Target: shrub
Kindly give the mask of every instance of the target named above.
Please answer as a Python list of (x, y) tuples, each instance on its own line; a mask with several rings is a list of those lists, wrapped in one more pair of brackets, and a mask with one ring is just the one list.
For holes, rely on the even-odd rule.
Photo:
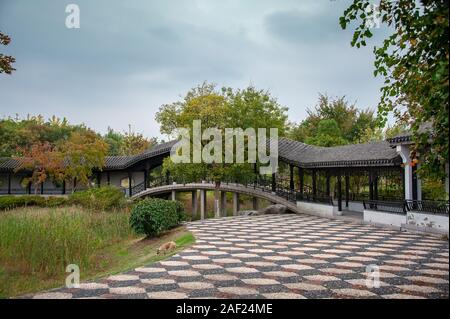
[(151, 236), (155, 236), (159, 235), (163, 232), (172, 228), (180, 224), (180, 222), (184, 219), (184, 215), (181, 203), (174, 201), (170, 201), (156, 198), (154, 199), (146, 199), (139, 202), (133, 207), (130, 218), (130, 225), (137, 233)]
[(26, 195), (22, 196), (0, 196), (0, 210), (8, 210), (20, 207), (30, 206), (49, 207), (56, 207), (61, 206), (67, 203), (67, 199), (63, 197), (51, 197), (35, 196)]
[(125, 206), (126, 202), (125, 197), (122, 191), (116, 187), (110, 186), (104, 186), (99, 188), (91, 188), (87, 190), (74, 193), (69, 196), (69, 203), (79, 205), (86, 208), (90, 209), (99, 210), (109, 210), (115, 208), (120, 208)]

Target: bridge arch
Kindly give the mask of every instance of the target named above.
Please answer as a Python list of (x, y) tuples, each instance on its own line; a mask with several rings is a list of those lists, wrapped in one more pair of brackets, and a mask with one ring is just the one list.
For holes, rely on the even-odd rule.
[[(233, 195), (233, 215), (237, 214), (237, 210), (236, 200), (239, 200), (238, 195), (247, 195), (252, 197), (266, 200), (272, 203), (284, 205), (291, 211), (295, 213), (300, 212), (296, 204), (295, 198), (283, 197), (278, 195), (267, 188), (254, 187), (233, 183), (221, 183), (217, 189), (215, 183), (206, 182), (201, 183), (195, 183), (179, 184), (175, 183), (167, 185), (163, 185), (146, 189), (134, 194), (131, 198), (131, 200), (135, 200), (139, 198), (156, 196), (164, 194), (174, 194), (174, 192), (183, 192), (196, 191), (200, 190), (202, 192), (219, 190), (222, 194), (229, 192), (237, 195)], [(200, 201), (200, 208), (201, 217), (204, 218), (205, 210), (203, 201)]]

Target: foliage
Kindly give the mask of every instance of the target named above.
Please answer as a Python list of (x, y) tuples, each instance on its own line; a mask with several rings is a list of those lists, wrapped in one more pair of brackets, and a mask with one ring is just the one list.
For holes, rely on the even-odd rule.
[(109, 128), (107, 133), (103, 137), (104, 141), (108, 144), (108, 155), (113, 156), (127, 156), (139, 154), (150, 148), (150, 147), (158, 143), (157, 142), (156, 138), (146, 139), (142, 134), (134, 132), (130, 125), (128, 132), (121, 133)]
[(79, 205), (85, 208), (93, 210), (101, 210), (108, 211), (114, 209), (120, 208), (125, 206), (126, 202), (125, 197), (122, 191), (116, 187), (110, 186), (103, 186), (101, 187), (94, 187), (84, 191), (79, 191), (74, 193), (69, 196), (69, 203), (72, 204)]
[(8, 210), (20, 207), (30, 206), (49, 207), (57, 207), (65, 205), (67, 203), (67, 199), (63, 197), (54, 197), (32, 196), (0, 196), (0, 210)]
[(47, 142), (45, 143), (40, 143), (32, 145), (30, 149), (22, 151), (23, 157), (19, 158), (20, 164), (15, 171), (24, 170), (28, 170), (32, 171), (32, 176), (24, 179), (25, 184), (31, 182), (34, 186), (35, 192), (36, 194), (40, 184), (45, 182), (48, 177), (51, 177), (55, 180), (63, 180), (63, 173), (64, 165), (62, 153), (57, 150)]
[[(222, 145), (224, 144), (225, 128), (240, 128), (244, 130), (248, 128), (277, 128), (279, 136), (284, 136), (288, 125), (286, 112), (287, 108), (283, 107), (266, 91), (258, 90), (251, 86), (241, 90), (234, 90), (230, 88), (224, 88), (217, 90), (214, 84), (203, 83), (199, 86), (190, 90), (186, 95), (183, 100), (162, 106), (156, 116), (156, 120), (161, 124), (161, 133), (172, 135), (177, 134), (177, 128), (189, 128), (192, 137), (193, 120), (201, 120), (202, 128), (218, 128), (222, 134)], [(236, 175), (236, 167), (246, 168), (241, 170), (241, 177), (245, 178), (244, 174), (254, 174), (250, 164), (224, 164), (224, 147), (222, 153), (217, 155), (222, 159), (222, 163), (185, 163), (175, 164), (168, 160), (164, 161), (164, 171), (185, 181), (198, 181), (202, 179), (215, 180), (218, 184), (220, 180), (226, 180)], [(209, 140), (202, 140), (202, 148), (211, 141)], [(191, 137), (191, 150), (193, 148)]]
[(54, 148), (57, 144), (62, 143), (68, 139), (73, 132), (82, 132), (88, 130), (84, 125), (71, 125), (65, 118), (61, 119), (54, 116), (46, 121), (41, 114), (37, 116), (28, 116), (24, 119), (18, 118), (6, 118), (0, 120), (0, 157), (23, 156), (23, 151), (30, 149), (32, 145), (49, 143)]
[(307, 138), (306, 141), (307, 144), (322, 146), (328, 147), (330, 146), (343, 145), (348, 143), (343, 137), (340, 129), (337, 123), (334, 119), (324, 119), (319, 122), (316, 136)]
[(94, 169), (100, 169), (104, 166), (105, 158), (107, 151), (107, 144), (93, 132), (89, 131), (83, 132), (76, 132), (72, 134), (68, 140), (60, 145), (60, 149), (66, 162), (66, 165), (64, 169), (64, 179), (73, 181), (76, 179), (79, 183), (87, 185)]
[[(0, 74), (3, 73), (10, 74), (14, 71), (17, 70), (11, 66), (13, 65), (11, 64), (15, 63), (15, 58), (11, 56), (5, 55), (1, 53), (0, 54)], [(4, 34), (0, 32), (0, 44), (5, 46), (9, 44), (11, 42), (11, 38), (5, 34)]]
[[(319, 94), (319, 100), (314, 109), (308, 109), (308, 114), (307, 118), (294, 127), (289, 133), (289, 137), (295, 140), (306, 143), (312, 143), (316, 145), (331, 146), (353, 143), (361, 143), (366, 129), (376, 130), (377, 125), (373, 110), (368, 109), (360, 110), (354, 104), (350, 104), (345, 98), (345, 96), (337, 98), (331, 98), (324, 94)], [(332, 121), (337, 124), (337, 132), (328, 131), (325, 135), (323, 130), (327, 130), (325, 126), (336, 126), (326, 121)], [(319, 132), (320, 123), (322, 123), (322, 132)], [(323, 137), (318, 137), (320, 133)]]
[[(391, 33), (384, 41), (382, 47), (374, 47), (375, 63), (374, 75), (384, 77), (384, 84), (381, 89), (381, 99), (378, 106), (378, 112), (381, 122), (386, 122), (388, 116), (392, 111), (399, 121), (410, 124), (414, 134), (415, 148), (414, 152), (419, 151), (422, 163), (421, 170), (436, 176), (442, 176), (442, 166), (448, 161), (449, 135), (449, 11), (448, 1), (443, 0), (429, 1), (399, 0), (391, 1), (381, 0), (378, 7), (381, 23), (386, 25)], [(343, 29), (354, 22), (359, 23), (356, 27), (351, 45), (358, 47), (365, 46), (367, 40), (373, 36), (370, 20), (373, 16), (369, 9), (372, 1), (366, 0), (355, 0), (345, 11), (339, 22)], [(433, 126), (431, 132), (422, 129), (425, 124)]]
[(177, 202), (154, 198), (150, 199), (146, 199), (139, 202), (133, 207), (130, 218), (130, 226), (139, 234), (144, 234), (148, 236), (157, 236), (166, 231), (180, 224), (181, 221), (184, 220), (183, 206)]

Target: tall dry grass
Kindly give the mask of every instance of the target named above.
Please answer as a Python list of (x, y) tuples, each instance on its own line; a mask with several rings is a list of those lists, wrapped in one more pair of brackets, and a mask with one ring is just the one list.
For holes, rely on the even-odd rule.
[(129, 214), (124, 212), (94, 212), (75, 207), (65, 207), (63, 208), (24, 208), (7, 212), (0, 212), (0, 268), (12, 269), (16, 272), (27, 274), (34, 273), (44, 273), (49, 276), (64, 273), (67, 264), (76, 264), (87, 271), (96, 265), (92, 262), (95, 254), (102, 248), (127, 238), (131, 238), (135, 235), (129, 224)]

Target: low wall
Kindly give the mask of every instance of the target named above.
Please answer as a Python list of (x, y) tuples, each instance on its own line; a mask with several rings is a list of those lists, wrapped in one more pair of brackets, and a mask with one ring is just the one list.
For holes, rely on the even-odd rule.
[(364, 222), (368, 222), (368, 223), (388, 225), (397, 227), (401, 227), (402, 225), (406, 223), (406, 214), (399, 214), (379, 211), (371, 210), (364, 210), (363, 217)]
[(413, 211), (409, 211), (406, 216), (406, 224), (409, 226), (413, 226), (419, 229), (423, 228), (428, 229), (438, 230), (440, 232), (449, 233), (449, 216), (436, 214), (427, 214), (419, 212)]
[(336, 215), (337, 215), (337, 208), (333, 206), (317, 203), (313, 203), (307, 202), (297, 201), (297, 205), (299, 212), (307, 214), (319, 216), (324, 217), (332, 217)]

